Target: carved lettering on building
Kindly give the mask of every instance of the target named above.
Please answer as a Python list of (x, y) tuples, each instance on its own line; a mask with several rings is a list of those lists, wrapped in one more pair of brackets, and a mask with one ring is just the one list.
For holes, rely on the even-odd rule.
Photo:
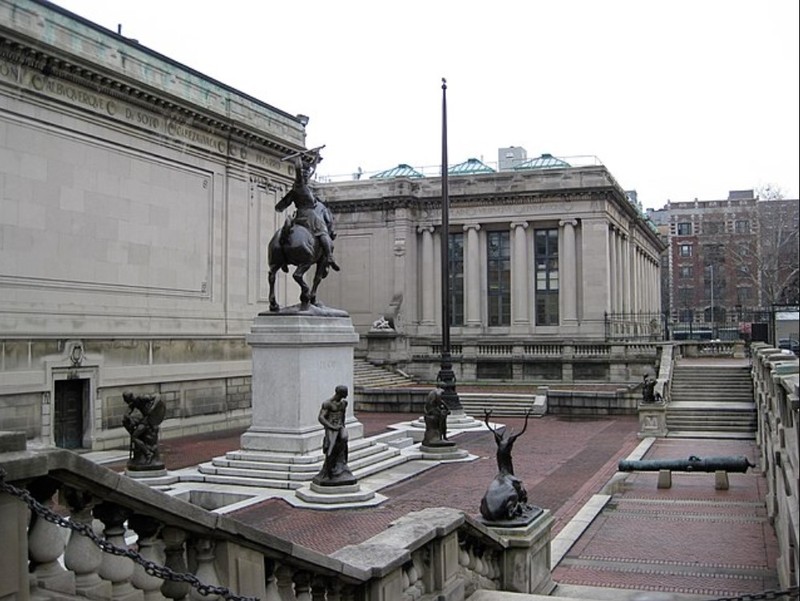
[(240, 160), (279, 171), (289, 168), (275, 158), (243, 145), (233, 143), (224, 138), (191, 126), (178, 119), (173, 119), (140, 108), (62, 80), (44, 75), (40, 72), (15, 64), (0, 60), (0, 78), (22, 88), (30, 89), (42, 94), (142, 128), (175, 141), (189, 144)]

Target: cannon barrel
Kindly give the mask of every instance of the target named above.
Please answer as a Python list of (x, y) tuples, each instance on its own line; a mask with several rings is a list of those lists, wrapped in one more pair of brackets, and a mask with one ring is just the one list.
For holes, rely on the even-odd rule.
[(620, 460), (618, 466), (619, 471), (654, 471), (667, 470), (685, 472), (711, 472), (722, 471), (738, 473), (745, 473), (749, 467), (755, 467), (746, 456), (730, 456), (699, 458), (695, 456), (691, 456), (687, 459), (639, 460)]

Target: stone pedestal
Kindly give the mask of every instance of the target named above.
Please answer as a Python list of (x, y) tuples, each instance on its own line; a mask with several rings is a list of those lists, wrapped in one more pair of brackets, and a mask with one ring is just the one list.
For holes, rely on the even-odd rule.
[(374, 491), (363, 489), (359, 483), (350, 485), (336, 486), (323, 486), (316, 483), (312, 482), (308, 488), (304, 487), (296, 490), (297, 497), (308, 503), (326, 505), (335, 505), (359, 503), (373, 499), (376, 496)]
[(469, 457), (469, 453), (465, 450), (460, 448), (454, 443), (447, 441), (449, 444), (428, 445), (424, 444), (420, 444), (419, 450), (422, 459), (440, 461), (444, 462), (449, 461), (457, 461)]
[(350, 442), (363, 437), (363, 427), (353, 414), (353, 350), (359, 338), (348, 316), (324, 316), (276, 313), (257, 316), (246, 340), (252, 349), (253, 372), (252, 377), (252, 425), (241, 437), (242, 450), (286, 454), (305, 454), (321, 448), (324, 429), (317, 419), (323, 401), (333, 396), (335, 387), (340, 384), (348, 387), (347, 428)]
[(550, 569), (551, 558), (550, 554), (551, 531), (554, 520), (549, 510), (543, 510), (538, 516), (525, 526), (505, 527), (499, 525), (489, 526), (490, 530), (508, 540), (508, 548), (504, 555), (504, 579), (501, 590), (511, 592), (546, 595), (550, 594), (555, 588)]
[(666, 424), (666, 405), (663, 403), (642, 403), (640, 402), (638, 406), (639, 424), (639, 430), (638, 435), (639, 439), (653, 437), (666, 437), (668, 432)]

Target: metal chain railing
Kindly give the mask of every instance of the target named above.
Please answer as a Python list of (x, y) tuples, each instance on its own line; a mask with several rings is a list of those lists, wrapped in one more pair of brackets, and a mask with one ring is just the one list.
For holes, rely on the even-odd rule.
[(142, 566), (147, 574), (165, 580), (187, 583), (194, 588), (203, 596), (217, 595), (228, 601), (261, 601), (255, 597), (240, 596), (232, 592), (226, 587), (204, 584), (194, 575), (190, 573), (178, 573), (165, 566), (160, 565), (141, 556), (138, 552), (128, 549), (117, 547), (96, 534), (90, 524), (76, 523), (56, 513), (39, 502), (26, 490), (18, 488), (5, 481), (6, 471), (0, 466), (0, 491), (20, 499), (39, 517), (47, 521), (68, 529), (88, 538), (104, 552), (114, 555), (127, 557), (136, 563)]

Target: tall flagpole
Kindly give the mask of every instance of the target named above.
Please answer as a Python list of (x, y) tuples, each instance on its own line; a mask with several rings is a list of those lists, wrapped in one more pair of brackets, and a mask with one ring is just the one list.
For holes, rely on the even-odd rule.
[(448, 178), (447, 127), (446, 92), (447, 88), (446, 79), (442, 77), (442, 162), (441, 166), (442, 208), (441, 251), (441, 289), (442, 337), (440, 370), (437, 376), (437, 383), (444, 391), (442, 397), (450, 411), (463, 410), (456, 391), (456, 379), (452, 366), (450, 342), (450, 304), (451, 300), (450, 289), (449, 260), (449, 201)]

